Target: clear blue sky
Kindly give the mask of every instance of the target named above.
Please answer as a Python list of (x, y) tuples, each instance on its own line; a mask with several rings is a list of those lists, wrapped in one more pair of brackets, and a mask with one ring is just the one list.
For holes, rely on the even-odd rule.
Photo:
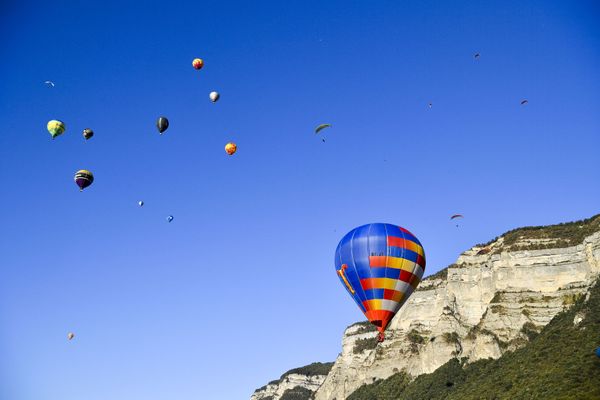
[[(600, 6), (592, 1), (435, 2), (431, 1), (305, 1), (251, 2), (195, 1), (176, 6), (171, 2), (3, 2), (0, 11), (0, 119), (3, 123), (0, 138), (0, 398), (14, 400), (247, 399), (255, 389), (295, 366), (336, 359), (344, 327), (364, 318), (338, 281), (333, 262), (335, 247), (345, 232), (368, 222), (387, 222), (407, 227), (422, 241), (428, 257), (428, 275), (453, 262), (461, 251), (517, 226), (555, 223), (588, 217), (600, 211)], [(74, 172), (83, 168), (94, 171), (96, 182), (81, 194), (73, 182)], [(68, 131), (53, 142), (45, 129), (48, 119), (63, 119)], [(312, 129), (323, 121), (333, 124), (323, 144)], [(161, 114), (170, 118), (170, 129), (160, 137), (154, 123)], [(238, 143), (238, 154), (229, 158), (222, 149), (228, 140)], [(458, 230), (448, 216), (461, 212), (466, 216)], [(88, 126), (97, 134), (85, 143), (80, 132)], [(190, 66), (196, 56), (206, 61), (200, 73)], [(223, 96), (215, 105), (207, 97), (213, 89)], [(72, 342), (65, 340), (69, 330), (77, 334)]]

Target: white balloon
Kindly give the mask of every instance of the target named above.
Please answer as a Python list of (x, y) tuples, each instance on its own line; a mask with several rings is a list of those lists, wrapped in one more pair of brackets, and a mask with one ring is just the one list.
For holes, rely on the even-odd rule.
[(214, 91), (212, 92), (211, 92), (209, 96), (211, 101), (214, 103), (215, 102), (219, 100), (220, 96), (220, 94), (218, 92)]

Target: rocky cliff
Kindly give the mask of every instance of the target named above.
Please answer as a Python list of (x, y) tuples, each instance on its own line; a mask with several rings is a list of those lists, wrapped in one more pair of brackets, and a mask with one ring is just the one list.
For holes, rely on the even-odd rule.
[[(453, 265), (422, 282), (418, 289), (395, 317), (387, 331), (385, 342), (377, 344), (374, 331), (366, 324), (355, 324), (346, 329), (342, 342), (342, 352), (316, 391), (303, 398), (313, 396), (317, 400), (342, 400), (361, 386), (403, 371), (413, 377), (432, 372), (453, 358), (466, 358), (471, 362), (485, 358), (499, 358), (504, 352), (513, 350), (526, 344), (529, 337), (550, 321), (556, 314), (572, 304), (587, 291), (600, 272), (600, 215), (588, 220), (548, 227), (523, 228), (509, 232), (489, 243), (476, 246), (463, 253)], [(272, 400), (281, 400), (281, 390), (272, 390)], [(306, 388), (315, 388), (318, 382), (313, 380)], [(266, 399), (255, 394), (253, 400)]]
[(317, 363), (319, 362), (285, 372), (278, 380), (270, 382), (266, 385), (256, 390), (250, 400), (296, 400), (310, 397), (322, 384), (334, 363)]

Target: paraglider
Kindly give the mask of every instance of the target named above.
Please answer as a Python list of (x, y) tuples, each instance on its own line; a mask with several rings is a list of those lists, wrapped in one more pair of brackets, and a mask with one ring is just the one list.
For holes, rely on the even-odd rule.
[(63, 134), (65, 132), (66, 128), (63, 122), (58, 120), (52, 120), (47, 123), (47, 129), (53, 139), (58, 136)]
[(521, 105), (525, 105), (528, 104), (528, 100), (526, 99), (522, 100), (520, 103)]
[(163, 132), (167, 130), (169, 126), (169, 122), (167, 118), (165, 117), (159, 117), (156, 124), (158, 130), (161, 135), (162, 135)]
[(322, 130), (326, 128), (332, 127), (331, 126), (331, 124), (321, 124), (317, 126), (315, 130), (315, 134), (317, 134)]
[(53, 87), (55, 87), (55, 84), (51, 81), (48, 80), (44, 82), (47, 85)]
[(74, 180), (77, 185), (80, 189), (80, 191), (82, 191), (93, 183), (94, 179), (93, 173), (87, 170), (78, 170), (74, 176)]
[(141, 201), (138, 201), (139, 208), (140, 206), (141, 208), (144, 204), (144, 202), (140, 200)]
[(218, 101), (220, 97), (220, 94), (218, 92), (214, 91), (212, 91), (209, 95), (210, 100), (214, 103)]
[[(463, 218), (465, 217), (461, 214), (455, 214), (450, 217), (451, 221), (452, 220), (459, 218)], [(457, 225), (456, 223), (456, 227), (459, 227), (458, 223)]]
[(389, 323), (419, 284), (425, 269), (425, 255), (423, 247), (417, 238), (407, 230), (395, 225), (383, 223), (374, 223), (358, 227), (346, 234), (338, 244), (335, 254), (335, 269), (341, 283), (367, 318), (379, 331), (378, 341), (384, 341), (384, 333)]
[(203, 67), (204, 63), (202, 59), (198, 58), (195, 58), (192, 63), (193, 68), (197, 70), (199, 70)]
[(84, 137), (86, 141), (90, 139), (94, 134), (93, 130), (87, 128), (83, 130), (83, 137)]
[(430, 108), (432, 108), (432, 103), (429, 103), (428, 106)]
[(69, 341), (71, 340), (75, 337), (74, 333), (70, 332), (69, 332), (67, 336), (67, 337)]
[(171, 215), (167, 217), (167, 220), (169, 223), (173, 221), (174, 217)]
[(231, 155), (235, 154), (237, 150), (237, 145), (234, 143), (230, 142), (225, 145), (225, 150), (227, 154), (231, 156)]

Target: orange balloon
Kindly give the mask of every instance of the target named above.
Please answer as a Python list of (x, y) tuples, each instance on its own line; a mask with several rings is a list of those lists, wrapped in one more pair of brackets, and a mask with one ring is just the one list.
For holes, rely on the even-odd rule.
[(192, 64), (195, 69), (198, 70), (202, 68), (204, 64), (203, 60), (199, 58), (197, 58), (193, 60)]
[(237, 145), (234, 143), (230, 142), (225, 145), (225, 151), (226, 151), (228, 155), (233, 155), (237, 150)]

